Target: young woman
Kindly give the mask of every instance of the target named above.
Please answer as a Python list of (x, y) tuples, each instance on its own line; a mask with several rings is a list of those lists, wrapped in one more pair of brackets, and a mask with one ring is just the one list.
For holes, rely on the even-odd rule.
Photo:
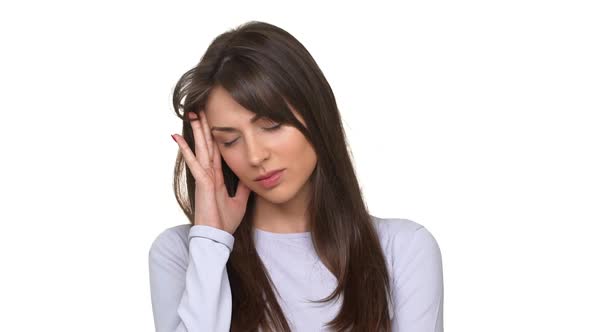
[(176, 198), (190, 223), (167, 228), (154, 241), (149, 253), (151, 296), (155, 324), (157, 332), (196, 331), (360, 331), (443, 332), (443, 285), (441, 253), (436, 240), (426, 228), (412, 220), (374, 217), (368, 213), (352, 164), (335, 98), (329, 84), (314, 60), (303, 45), (283, 29), (267, 23), (254, 21), (246, 23), (215, 38), (197, 65), (182, 76), (175, 88), (173, 102), (176, 113), (183, 121), (182, 135), (172, 135), (179, 147), (174, 182)]

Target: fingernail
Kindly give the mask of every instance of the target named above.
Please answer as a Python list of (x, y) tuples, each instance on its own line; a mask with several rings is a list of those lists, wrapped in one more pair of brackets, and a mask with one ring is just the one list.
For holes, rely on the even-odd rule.
[(172, 139), (176, 142), (176, 137), (175, 139), (174, 135), (171, 135)]
[(189, 119), (193, 120), (198, 118), (198, 116), (193, 112), (189, 112), (188, 117), (189, 115)]

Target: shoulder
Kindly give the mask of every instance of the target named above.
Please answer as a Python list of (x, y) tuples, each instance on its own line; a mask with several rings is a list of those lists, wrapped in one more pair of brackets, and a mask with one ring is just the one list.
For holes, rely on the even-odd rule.
[(390, 317), (395, 317), (395, 323), (394, 330), (443, 331), (443, 316), (444, 289), (443, 282), (443, 270), (441, 252), (437, 241), (430, 231), (420, 224), (412, 220), (395, 218), (373, 218), (388, 264), (390, 275), (392, 301), (389, 310)]
[(167, 228), (162, 231), (156, 236), (151, 245), (149, 251), (150, 264), (161, 260), (171, 260), (184, 261), (188, 260), (188, 237), (190, 229), (192, 225), (188, 224), (179, 225)]
[(412, 220), (400, 218), (386, 218), (371, 216), (385, 254), (391, 263), (402, 258), (415, 256), (419, 254), (434, 256), (440, 260), (441, 254), (438, 242), (432, 233), (426, 227), (419, 223)]
[(408, 219), (400, 218), (387, 218), (379, 217), (371, 215), (372, 220), (380, 233), (387, 233), (385, 235), (396, 235), (402, 233), (412, 232), (424, 227), (424, 226), (414, 221)]

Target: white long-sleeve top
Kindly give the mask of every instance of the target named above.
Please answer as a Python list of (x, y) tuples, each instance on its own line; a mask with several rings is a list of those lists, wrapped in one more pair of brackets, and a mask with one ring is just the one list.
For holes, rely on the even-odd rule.
[[(228, 332), (230, 327), (232, 304), (232, 297), (226, 266), (234, 241), (233, 235), (220, 229), (208, 226), (184, 224), (166, 229), (156, 237), (149, 251), (149, 274), (153, 315), (156, 332)], [(378, 233), (390, 275), (393, 302), (389, 309), (394, 332), (443, 332), (443, 275), (441, 251), (433, 235), (423, 226), (411, 220), (392, 218), (385, 219), (371, 216)], [(316, 300), (326, 297), (337, 285), (336, 279), (319, 259), (312, 244), (310, 232), (298, 233), (274, 233), (255, 228), (254, 241), (256, 249), (280, 294), (277, 298), (292, 330), (298, 332), (330, 331), (323, 325), (335, 317), (340, 308), (341, 300), (322, 304), (307, 303), (305, 299)]]

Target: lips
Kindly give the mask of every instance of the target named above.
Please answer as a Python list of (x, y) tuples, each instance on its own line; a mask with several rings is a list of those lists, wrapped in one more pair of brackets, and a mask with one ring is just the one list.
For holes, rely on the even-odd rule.
[(270, 172), (264, 174), (256, 178), (255, 181), (259, 181), (272, 176), (277, 173), (282, 171), (284, 169), (277, 169), (279, 170), (274, 170)]

